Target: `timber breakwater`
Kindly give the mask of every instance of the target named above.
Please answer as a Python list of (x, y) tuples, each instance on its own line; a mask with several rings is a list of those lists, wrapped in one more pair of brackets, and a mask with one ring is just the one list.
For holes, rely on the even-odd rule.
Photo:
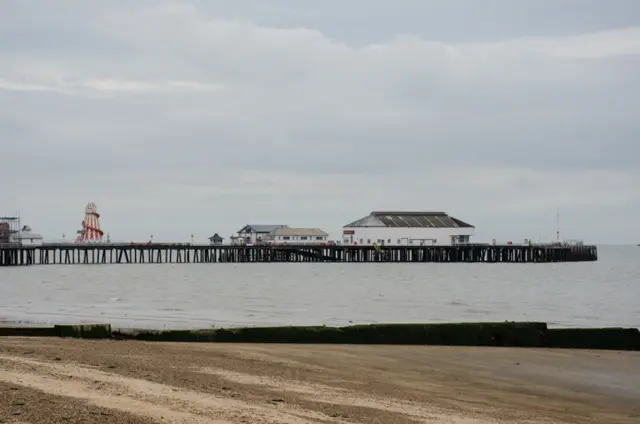
[(60, 325), (52, 327), (0, 327), (0, 336), (61, 337), (176, 342), (260, 343), (339, 344), (435, 345), (552, 348), (622, 350), (640, 351), (640, 331), (636, 328), (549, 328), (544, 322), (503, 322), (495, 323), (482, 322), (474, 323), (400, 324), (384, 324), (354, 325), (343, 327), (313, 326), (218, 328), (198, 330), (133, 331), (115, 330), (108, 324), (80, 325)]
[(470, 244), (447, 246), (344, 246), (337, 245), (317, 246), (294, 245), (278, 246), (270, 245), (240, 246), (180, 245), (170, 244), (52, 244), (39, 246), (0, 247), (0, 266), (15, 266), (61, 264), (131, 264), (154, 263), (249, 263), (294, 262), (334, 262), (351, 263), (374, 262), (403, 263), (411, 262), (466, 263), (539, 263), (596, 261), (598, 257), (597, 247), (592, 245), (563, 246), (549, 245), (474, 245)]

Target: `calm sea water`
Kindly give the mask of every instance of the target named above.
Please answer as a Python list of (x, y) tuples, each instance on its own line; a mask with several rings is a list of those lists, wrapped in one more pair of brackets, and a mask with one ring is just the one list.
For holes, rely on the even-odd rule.
[(599, 251), (600, 261), (593, 263), (528, 264), (234, 264), (41, 266), (0, 269), (0, 322), (19, 324), (106, 322), (121, 328), (201, 328), (215, 326), (309, 324), (343, 325), (351, 323), (540, 320), (555, 326), (613, 326), (640, 327), (640, 247), (602, 246)]

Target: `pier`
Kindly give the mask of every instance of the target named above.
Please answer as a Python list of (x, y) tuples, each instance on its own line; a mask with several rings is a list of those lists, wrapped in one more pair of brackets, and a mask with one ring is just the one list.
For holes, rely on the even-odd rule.
[(22, 246), (0, 247), (0, 266), (19, 266), (73, 264), (88, 264), (201, 263), (288, 263), (321, 262), (366, 263), (376, 262), (399, 263), (537, 263), (597, 261), (597, 247), (590, 245), (568, 246), (538, 245), (478, 245), (426, 246), (346, 246), (335, 245), (317, 246), (290, 245), (280, 246), (266, 245), (248, 246), (164, 244), (110, 244), (47, 244), (40, 246)]

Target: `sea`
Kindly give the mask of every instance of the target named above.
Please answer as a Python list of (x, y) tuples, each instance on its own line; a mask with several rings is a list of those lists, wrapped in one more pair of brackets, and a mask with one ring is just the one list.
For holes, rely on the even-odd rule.
[(599, 261), (587, 263), (515, 264), (361, 263), (185, 264), (95, 265), (46, 265), (0, 269), (0, 325), (38, 325), (88, 323), (110, 323), (117, 328), (180, 329), (272, 325), (341, 325), (375, 323), (405, 323), (533, 321), (547, 322), (550, 327), (640, 327), (640, 246), (599, 246)]

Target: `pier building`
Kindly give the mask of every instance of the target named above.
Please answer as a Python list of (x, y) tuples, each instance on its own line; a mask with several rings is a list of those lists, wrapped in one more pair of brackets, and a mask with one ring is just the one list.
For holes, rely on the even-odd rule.
[(44, 239), (42, 235), (34, 232), (32, 230), (28, 225), (22, 227), (21, 231), (15, 234), (14, 238), (16, 242), (23, 246), (40, 246), (44, 244)]
[(450, 246), (470, 243), (470, 238), (475, 235), (475, 227), (444, 212), (394, 211), (373, 211), (367, 216), (343, 226), (342, 245), (370, 245), (374, 244), (388, 246)]
[(286, 225), (277, 225), (249, 224), (246, 225), (238, 231), (237, 236), (232, 239), (233, 244), (240, 245), (252, 245), (266, 241), (270, 233), (276, 229), (289, 227)]
[(324, 245), (328, 243), (328, 233), (318, 228), (296, 228), (284, 227), (282, 228), (278, 228), (269, 233), (266, 239), (266, 243), (270, 244), (285, 245)]

